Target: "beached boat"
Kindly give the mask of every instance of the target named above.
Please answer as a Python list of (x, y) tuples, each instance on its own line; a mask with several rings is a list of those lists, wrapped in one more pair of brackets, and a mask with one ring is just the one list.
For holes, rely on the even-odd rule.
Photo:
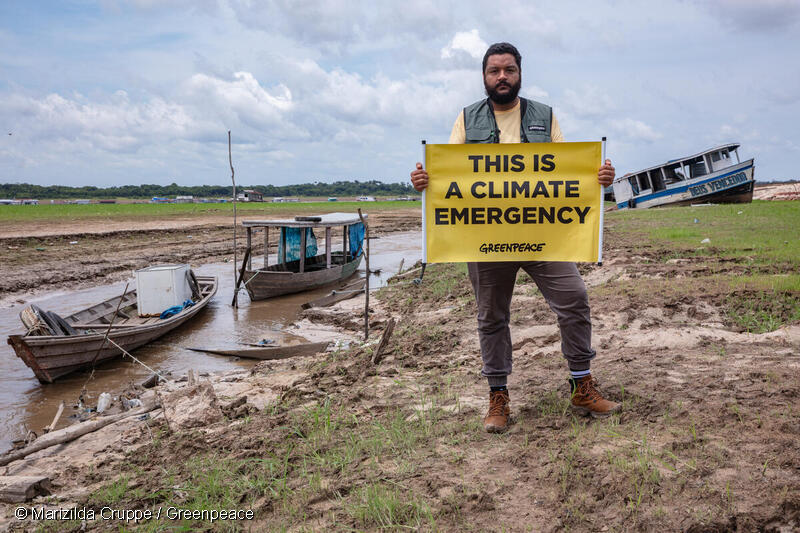
[[(98, 364), (120, 356), (122, 348), (129, 352), (158, 338), (196, 316), (211, 300), (217, 289), (217, 277), (196, 276), (193, 291), (193, 304), (164, 319), (155, 316), (139, 317), (137, 307), (138, 303), (136, 288), (124, 294), (62, 318), (50, 312), (28, 308), (20, 316), (29, 328), (28, 334), (9, 336), (8, 341), (18, 355), (33, 371), (41, 383), (49, 383), (71, 372)], [(108, 330), (108, 340), (103, 341)]]
[(672, 160), (662, 164), (627, 174), (614, 180), (613, 186), (615, 201), (619, 209), (630, 208), (646, 208), (670, 205), (685, 205), (701, 203), (747, 203), (752, 201), (754, 182), (754, 159), (740, 161), (738, 153), (739, 144), (728, 144), (710, 149), (691, 156)]
[[(248, 221), (241, 222), (247, 231), (247, 248), (244, 259), (246, 263), (241, 281), (252, 300), (262, 300), (282, 295), (300, 292), (325, 286), (347, 279), (355, 273), (363, 257), (364, 226), (357, 214), (341, 213), (332, 213), (323, 215), (297, 217), (293, 219)], [(255, 229), (263, 230), (264, 247), (263, 268), (252, 268), (252, 234)], [(278, 248), (276, 264), (269, 265), (269, 242), (270, 228), (277, 228)], [(332, 241), (333, 228), (341, 228), (342, 238), (341, 249), (334, 251)], [(314, 230), (324, 230), (325, 248), (324, 253), (318, 253), (317, 240)]]

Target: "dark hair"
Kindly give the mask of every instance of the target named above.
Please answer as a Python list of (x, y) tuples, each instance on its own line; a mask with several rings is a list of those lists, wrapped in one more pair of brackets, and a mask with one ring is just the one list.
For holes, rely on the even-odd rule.
[(518, 67), (521, 72), (521, 56), (516, 47), (509, 43), (505, 42), (493, 44), (488, 48), (484, 56), (482, 64), (482, 72), (485, 72), (489, 56), (493, 55), (510, 54), (514, 56)]

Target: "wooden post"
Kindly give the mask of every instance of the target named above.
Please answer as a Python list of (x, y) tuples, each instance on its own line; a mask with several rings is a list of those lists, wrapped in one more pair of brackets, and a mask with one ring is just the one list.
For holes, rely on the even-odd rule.
[(369, 230), (367, 222), (363, 216), (359, 207), (358, 211), (359, 217), (365, 229), (366, 253), (364, 253), (363, 244), (362, 247), (362, 252), (365, 256), (366, 266), (365, 302), (364, 321), (365, 319), (365, 341), (368, 340), (369, 332), (369, 279), (370, 275), (369, 260)]
[(282, 249), (281, 251), (280, 260), (281, 263), (284, 264), (286, 263), (286, 228), (280, 228), (280, 241)]
[(269, 266), (269, 226), (264, 226), (264, 268), (268, 268), (266, 267)]
[(343, 230), (342, 255), (343, 255), (343, 264), (347, 263), (347, 252), (348, 247), (347, 243), (348, 237), (348, 227), (344, 225)]
[(299, 261), (299, 273), (304, 273), (306, 250), (306, 227), (301, 228), (300, 256)]
[(331, 268), (331, 241), (332, 231), (330, 226), (326, 226), (325, 230), (326, 254), (326, 268)]
[[(251, 227), (247, 227), (246, 242), (248, 250), (252, 248), (252, 229)], [(247, 264), (247, 268), (248, 270), (252, 270), (252, 259), (251, 261), (252, 253), (248, 258)]]

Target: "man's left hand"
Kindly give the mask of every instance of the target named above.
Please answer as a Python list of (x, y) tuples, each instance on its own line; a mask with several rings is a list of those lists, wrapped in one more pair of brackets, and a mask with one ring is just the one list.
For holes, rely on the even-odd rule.
[(610, 159), (606, 159), (604, 165), (599, 168), (598, 175), (598, 180), (601, 185), (606, 186), (611, 185), (615, 177), (615, 168), (613, 167)]

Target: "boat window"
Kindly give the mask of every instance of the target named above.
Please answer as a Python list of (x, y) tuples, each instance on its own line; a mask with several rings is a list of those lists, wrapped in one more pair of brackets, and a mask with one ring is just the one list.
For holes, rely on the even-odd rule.
[(635, 175), (629, 178), (629, 180), (634, 196), (639, 194), (640, 190), (638, 184), (638, 182)]
[(649, 171), (649, 177), (653, 187), (654, 191), (664, 190), (665, 188), (664, 180), (662, 175), (661, 168)]
[(685, 161), (685, 166), (689, 175), (689, 179), (696, 178), (708, 174), (708, 173), (704, 159), (702, 156), (698, 156), (698, 157)]
[(643, 190), (649, 189), (651, 188), (650, 183), (648, 177), (646, 173), (641, 173), (637, 175), (637, 176), (639, 183), (640, 189)]
[(686, 179), (683, 173), (682, 168), (680, 163), (677, 163), (664, 167), (664, 172), (666, 180), (667, 185), (681, 181)]
[(713, 171), (721, 170), (732, 165), (733, 163), (727, 148), (710, 154), (711, 164)]

